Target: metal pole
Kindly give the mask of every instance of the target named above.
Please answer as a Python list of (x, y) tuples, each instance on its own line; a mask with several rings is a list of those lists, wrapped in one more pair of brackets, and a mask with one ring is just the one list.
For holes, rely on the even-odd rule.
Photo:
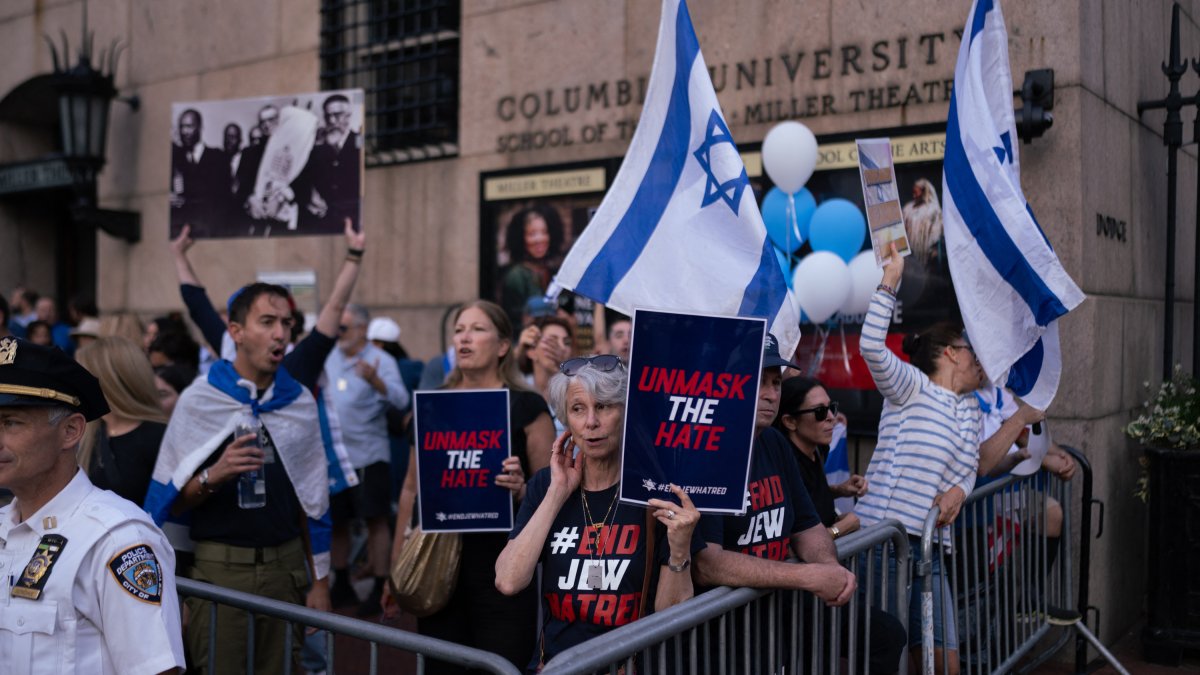
[(1182, 122), (1180, 111), (1184, 105), (1194, 103), (1194, 98), (1184, 99), (1179, 92), (1179, 81), (1187, 69), (1188, 63), (1180, 60), (1179, 33), (1179, 19), (1180, 7), (1177, 1), (1173, 6), (1169, 60), (1162, 64), (1162, 70), (1169, 80), (1169, 92), (1166, 98), (1158, 101), (1145, 101), (1137, 103), (1139, 116), (1146, 110), (1164, 108), (1167, 114), (1164, 124), (1164, 142), (1168, 149), (1167, 187), (1166, 272), (1164, 299), (1164, 361), (1163, 369), (1164, 379), (1170, 378), (1173, 359), (1175, 273), (1176, 203), (1176, 179), (1177, 153), (1182, 144)]

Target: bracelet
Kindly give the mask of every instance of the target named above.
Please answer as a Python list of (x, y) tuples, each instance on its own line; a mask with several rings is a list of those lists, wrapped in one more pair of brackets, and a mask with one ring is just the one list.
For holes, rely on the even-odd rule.
[(360, 258), (364, 255), (365, 251), (364, 249), (357, 249), (348, 247), (347, 251), (348, 255), (360, 257)]
[(883, 291), (888, 294), (894, 298), (898, 296), (895, 289), (888, 285), (881, 282), (877, 287), (876, 291), (877, 290)]
[(351, 255), (347, 255), (344, 261), (356, 264), (361, 264), (363, 258), (357, 257)]

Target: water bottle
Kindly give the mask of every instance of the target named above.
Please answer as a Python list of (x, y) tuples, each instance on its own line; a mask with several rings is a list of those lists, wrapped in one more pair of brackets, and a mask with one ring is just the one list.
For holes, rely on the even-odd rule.
[[(241, 509), (249, 509), (265, 507), (267, 498), (266, 491), (264, 469), (260, 469), (247, 471), (240, 474), (237, 481), (237, 488), (238, 504)], [(253, 434), (255, 439), (250, 445), (262, 449), (261, 422), (250, 413), (245, 413), (238, 421), (234, 430), (234, 439)]]

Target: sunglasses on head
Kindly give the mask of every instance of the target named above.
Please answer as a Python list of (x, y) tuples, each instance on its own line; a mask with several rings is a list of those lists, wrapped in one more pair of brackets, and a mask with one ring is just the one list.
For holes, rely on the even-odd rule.
[(825, 404), (811, 408), (798, 410), (792, 414), (796, 417), (808, 413), (813, 413), (816, 422), (824, 422), (831, 413), (835, 417), (837, 417), (839, 404), (835, 401), (831, 401), (828, 405)]
[(573, 358), (563, 362), (559, 366), (560, 372), (568, 376), (574, 376), (580, 372), (584, 367), (590, 364), (599, 371), (604, 372), (610, 372), (616, 369), (621, 363), (620, 358), (614, 355), (597, 355), (597, 356)]

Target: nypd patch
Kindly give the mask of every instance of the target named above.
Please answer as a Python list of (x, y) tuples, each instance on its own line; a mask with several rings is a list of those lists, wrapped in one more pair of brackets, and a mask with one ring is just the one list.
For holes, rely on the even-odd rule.
[(160, 604), (162, 591), (162, 572), (158, 561), (150, 547), (146, 545), (135, 545), (119, 553), (110, 560), (109, 567), (115, 579), (125, 591), (142, 601), (154, 604)]

